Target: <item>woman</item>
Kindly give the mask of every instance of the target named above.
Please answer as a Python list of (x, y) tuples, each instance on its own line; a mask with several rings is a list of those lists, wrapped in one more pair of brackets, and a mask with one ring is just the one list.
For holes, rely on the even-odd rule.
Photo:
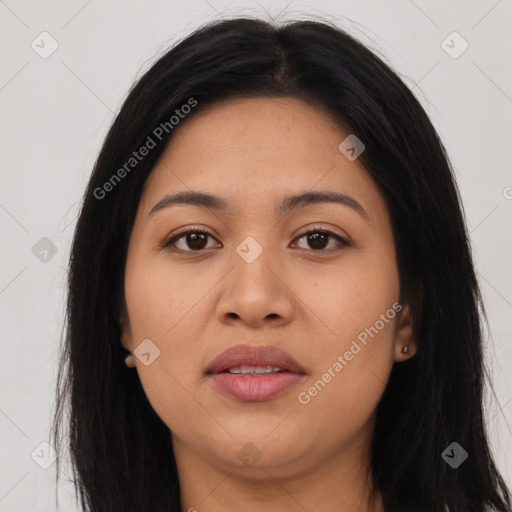
[(510, 494), (490, 455), (482, 410), (483, 373), (480, 295), (458, 192), (446, 152), (424, 110), (406, 86), (385, 63), (345, 32), (324, 22), (304, 21), (278, 26), (259, 20), (242, 18), (210, 23), (193, 33), (161, 57), (134, 86), (109, 132), (90, 179), (72, 247), (65, 347), (61, 359), (53, 438), (59, 447), (66, 401), (70, 400), (70, 448), (80, 502), (89, 511), (296, 510), (400, 512), (510, 510)]

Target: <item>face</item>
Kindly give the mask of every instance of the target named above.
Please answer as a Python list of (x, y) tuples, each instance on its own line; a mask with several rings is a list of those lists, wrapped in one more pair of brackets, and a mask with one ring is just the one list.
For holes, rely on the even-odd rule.
[[(393, 234), (385, 201), (359, 160), (350, 160), (338, 148), (347, 134), (325, 113), (293, 98), (255, 98), (224, 101), (197, 113), (181, 122), (145, 185), (130, 240), (125, 277), (125, 290), (128, 318), (123, 319), (122, 346), (135, 353), (133, 363), (152, 407), (171, 431), (177, 460), (186, 453), (227, 471), (261, 471), (272, 469), (275, 476), (308, 470), (337, 454), (360, 452), (370, 440), (376, 408), (393, 365), (414, 354), (409, 307), (399, 302), (400, 288)], [(226, 349), (240, 345), (276, 347), (290, 355), (301, 367), (302, 372), (260, 376), (208, 375), (211, 362)], [(171, 202), (166, 196), (193, 191), (218, 197), (224, 206)], [(307, 193), (339, 194), (342, 202), (330, 200), (284, 202), (286, 198)], [(221, 388), (218, 382), (230, 380), (229, 388)], [(255, 379), (264, 379), (267, 384), (259, 386)], [(406, 343), (410, 347), (406, 355), (401, 350)]]

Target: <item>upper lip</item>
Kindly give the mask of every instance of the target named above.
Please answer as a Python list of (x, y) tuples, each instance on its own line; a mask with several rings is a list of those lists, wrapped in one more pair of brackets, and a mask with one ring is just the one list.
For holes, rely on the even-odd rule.
[(274, 346), (237, 345), (224, 351), (220, 354), (212, 361), (207, 370), (208, 375), (222, 372), (231, 368), (243, 366), (268, 366), (277, 367), (289, 372), (301, 374), (305, 374), (304, 370), (294, 358), (286, 352)]

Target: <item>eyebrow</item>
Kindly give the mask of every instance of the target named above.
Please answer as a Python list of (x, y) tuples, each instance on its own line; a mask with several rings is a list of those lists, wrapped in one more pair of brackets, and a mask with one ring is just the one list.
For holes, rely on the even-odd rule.
[[(307, 191), (298, 194), (285, 196), (283, 200), (275, 206), (275, 215), (282, 216), (293, 210), (315, 204), (324, 203), (330, 203), (339, 204), (350, 207), (365, 219), (370, 221), (369, 216), (360, 203), (352, 197), (345, 194), (329, 191), (321, 191), (311, 192)], [(233, 210), (223, 198), (207, 193), (195, 191), (183, 191), (175, 194), (166, 195), (153, 206), (148, 215), (150, 216), (163, 209), (178, 205), (190, 205), (232, 213)]]

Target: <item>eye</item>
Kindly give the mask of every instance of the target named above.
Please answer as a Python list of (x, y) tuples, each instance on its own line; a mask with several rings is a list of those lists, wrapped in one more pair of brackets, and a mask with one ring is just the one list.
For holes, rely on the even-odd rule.
[[(179, 232), (168, 239), (161, 244), (161, 248), (170, 248), (180, 250), (186, 252), (200, 252), (207, 248), (208, 237), (216, 240), (214, 236), (209, 232), (200, 228), (194, 228)], [(312, 227), (294, 240), (298, 240), (305, 238), (311, 249), (307, 247), (299, 247), (299, 248), (318, 252), (331, 253), (341, 249), (341, 247), (350, 245), (348, 242), (338, 235), (330, 231)], [(337, 241), (339, 245), (326, 249), (330, 238)], [(182, 243), (182, 247), (178, 247), (178, 243)]]
[[(161, 247), (166, 248), (172, 246), (172, 249), (176, 249), (188, 252), (200, 252), (203, 248), (204, 250), (207, 243), (208, 237), (214, 238), (212, 234), (205, 230), (198, 228), (186, 230), (174, 235), (163, 243)], [(183, 245), (192, 249), (190, 250), (177, 246), (177, 242), (181, 242), (183, 238)]]
[[(312, 250), (318, 252), (331, 253), (341, 249), (339, 246), (349, 246), (348, 242), (338, 235), (330, 231), (315, 227), (309, 229), (303, 234), (299, 236), (296, 241), (306, 237), (306, 243), (312, 247)], [(325, 248), (328, 244), (329, 238), (334, 239), (338, 242), (338, 247), (332, 247), (326, 250)]]

